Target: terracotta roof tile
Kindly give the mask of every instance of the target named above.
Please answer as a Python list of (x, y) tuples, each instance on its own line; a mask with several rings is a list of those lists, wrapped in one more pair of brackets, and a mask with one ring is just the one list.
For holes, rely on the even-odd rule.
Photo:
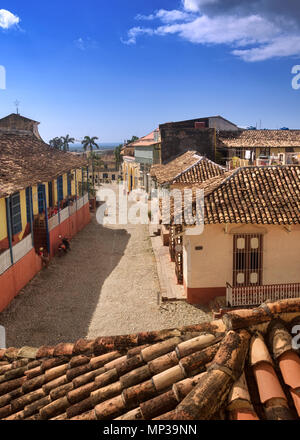
[(300, 147), (300, 130), (241, 130), (229, 132), (221, 131), (218, 136), (218, 146), (225, 146), (231, 148), (238, 148), (245, 147), (243, 148), (260, 147)]
[(164, 165), (153, 165), (151, 168), (150, 175), (160, 184), (168, 184), (176, 182), (187, 183), (200, 183), (208, 179), (224, 174), (226, 170), (219, 165), (200, 155), (195, 151), (188, 151), (168, 163)]
[(260, 395), (260, 399), (263, 404), (267, 402), (268, 400), (281, 398), (287, 400), (279, 381), (275, 371), (271, 364), (267, 362), (262, 362), (253, 367), (256, 380)]
[(279, 361), (279, 366), (285, 383), (293, 389), (300, 389), (300, 358), (295, 352), (291, 350), (291, 351), (285, 353), (280, 356)]
[[(170, 188), (182, 190), (192, 188), (192, 210), (185, 215), (184, 220), (186, 224), (192, 225), (196, 223), (195, 215), (200, 215), (196, 210), (196, 190), (204, 190), (204, 224), (229, 223), (291, 225), (300, 223), (300, 166), (272, 166), (268, 167), (242, 167), (206, 181), (201, 184), (173, 184)], [(184, 215), (184, 210), (180, 206), (175, 209), (171, 206), (171, 217), (172, 222)]]
[[(279, 344), (279, 333), (284, 334), (296, 314), (300, 317), (300, 299), (268, 303), (256, 309), (231, 311), (224, 315), (222, 320), (163, 331), (104, 338), (72, 344), (67, 344), (36, 351), (36, 357), (42, 352), (49, 353), (49, 357), (32, 359), (15, 357), (16, 349), (2, 350), (2, 361), (8, 363), (0, 366), (3, 380), (0, 384), (0, 418), (15, 420), (67, 420), (107, 420), (115, 418), (122, 420), (162, 419), (219, 419), (244, 420), (296, 418), (297, 410), (299, 415), (299, 358), (295, 351), (286, 350), (278, 357), (270, 358), (273, 348), (280, 351), (283, 346)], [(264, 333), (258, 333), (257, 327), (264, 322)], [(85, 354), (78, 354), (78, 347), (84, 347)], [(264, 348), (253, 355), (258, 345)], [(267, 344), (271, 351), (268, 355)]]
[(59, 151), (52, 149), (44, 142), (33, 135), (4, 133), (0, 132), (0, 162), (1, 166), (0, 177), (0, 197), (4, 197), (26, 188), (35, 184), (51, 181), (60, 175), (74, 169), (87, 165), (86, 159), (67, 152)]

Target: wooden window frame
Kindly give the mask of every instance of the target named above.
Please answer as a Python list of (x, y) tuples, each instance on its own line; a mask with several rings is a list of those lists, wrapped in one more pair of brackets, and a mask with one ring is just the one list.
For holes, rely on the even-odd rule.
[[(240, 287), (257, 286), (262, 285), (263, 281), (263, 234), (235, 234), (233, 237), (233, 287)], [(251, 249), (250, 244), (252, 238), (257, 238), (259, 241), (258, 251), (254, 253)], [(237, 240), (241, 238), (245, 239), (245, 252), (239, 252), (237, 248)], [(258, 279), (257, 283), (250, 283), (250, 274), (254, 271), (258, 273)], [(237, 283), (237, 274), (241, 272), (245, 272), (245, 278), (244, 283)], [(238, 264), (244, 264), (244, 268), (240, 268)], [(254, 263), (255, 267), (253, 267), (253, 257), (254, 259)]]

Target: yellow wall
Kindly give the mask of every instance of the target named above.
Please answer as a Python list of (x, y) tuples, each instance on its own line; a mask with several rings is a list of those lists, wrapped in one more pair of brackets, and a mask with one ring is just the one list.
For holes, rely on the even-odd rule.
[[(80, 182), (82, 182), (82, 171), (81, 169), (77, 169), (76, 172), (77, 189), (77, 196), (80, 197), (81, 195), (79, 185)], [(75, 186), (75, 177), (74, 179), (74, 188)]]
[[(139, 181), (140, 169), (139, 165), (135, 162), (126, 162), (125, 160), (122, 167), (123, 181), (126, 182), (127, 190), (130, 191), (139, 187)], [(132, 177), (132, 189), (131, 186), (131, 175)]]
[(71, 180), (71, 191), (72, 195), (75, 195), (76, 194), (75, 183), (75, 174), (76, 170), (74, 171), (72, 171), (71, 174), (73, 176), (73, 180)]
[(22, 226), (22, 230), (20, 234), (18, 234), (19, 239), (22, 239), (24, 233), (26, 228), (27, 223), (27, 219), (26, 200), (26, 192), (25, 190), (21, 190), (20, 193), (20, 204), (21, 212)]
[[(300, 282), (300, 250), (299, 246), (300, 238), (300, 225), (292, 226), (292, 232), (288, 232), (283, 226), (269, 225), (256, 226), (246, 225), (240, 227), (237, 225), (232, 225), (228, 227), (228, 233), (224, 233), (224, 225), (205, 225), (203, 235), (193, 236), (184, 235), (184, 249), (183, 268), (185, 281), (188, 287), (194, 288), (217, 287), (226, 287), (226, 282), (233, 283), (233, 233), (263, 233), (263, 284), (276, 284)], [(203, 246), (203, 250), (196, 250), (195, 246)]]
[(45, 182), (44, 185), (45, 185), (46, 199), (46, 205), (48, 209), (49, 206), (49, 193), (48, 186), (48, 182)]
[(33, 208), (33, 214), (34, 216), (38, 214), (38, 200), (37, 185), (34, 185), (32, 188), (32, 192)]
[(67, 174), (63, 174), (63, 197), (64, 199), (67, 198), (68, 194), (67, 181)]
[(56, 205), (58, 201), (57, 188), (57, 180), (56, 178), (53, 182), (53, 199), (54, 205)]
[(6, 205), (5, 198), (1, 198), (0, 201), (0, 241), (5, 240), (3, 239), (7, 238), (7, 231), (6, 212)]

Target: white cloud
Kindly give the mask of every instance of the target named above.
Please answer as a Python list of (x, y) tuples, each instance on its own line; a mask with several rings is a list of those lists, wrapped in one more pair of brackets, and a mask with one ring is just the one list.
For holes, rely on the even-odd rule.
[[(150, 21), (156, 20), (160, 22), (150, 27), (134, 27), (129, 30), (127, 40), (121, 40), (126, 44), (136, 44), (137, 38), (142, 35), (151, 36), (155, 35), (164, 36), (170, 34), (177, 35), (181, 38), (195, 44), (210, 45), (216, 45), (223, 44), (232, 49), (231, 53), (247, 62), (260, 61), (277, 57), (300, 56), (300, 31), (296, 21), (287, 16), (280, 14), (274, 18), (266, 13), (252, 13), (245, 10), (238, 12), (231, 9), (224, 11), (225, 2), (217, 0), (182, 0), (182, 9), (168, 11), (161, 9), (147, 16), (139, 15), (135, 19)], [(223, 4), (223, 9), (217, 13), (200, 13), (200, 8), (211, 5), (220, 8)], [(232, 6), (237, 1), (228, 0), (227, 4)], [(256, 0), (260, 3), (267, 0)]]
[(87, 50), (88, 49), (94, 49), (98, 47), (97, 42), (90, 38), (91, 37), (83, 38), (81, 37), (74, 41), (75, 46), (79, 49), (83, 51)]
[(285, 57), (300, 56), (300, 36), (284, 36), (276, 38), (272, 41), (262, 46), (248, 49), (238, 50), (234, 50), (233, 54), (240, 57), (245, 61), (250, 62), (261, 61), (278, 57)]
[(182, 0), (183, 6), (185, 10), (190, 11), (196, 12), (199, 11), (202, 6), (207, 5), (218, 3), (218, 0)]
[(9, 11), (4, 9), (0, 9), (0, 28), (7, 29), (16, 25), (20, 22), (20, 18)]
[(145, 15), (139, 14), (136, 16), (136, 20), (145, 21), (151, 21), (157, 19), (161, 20), (163, 23), (167, 23), (179, 21), (187, 21), (192, 20), (194, 16), (187, 12), (179, 10), (169, 10), (161, 9), (150, 15)]
[(155, 32), (156, 31), (150, 28), (135, 27), (131, 29), (130, 29), (128, 33), (128, 37), (127, 40), (121, 39), (122, 42), (127, 45), (131, 45), (136, 44), (136, 40), (138, 36), (143, 35), (154, 35)]
[(267, 42), (269, 38), (275, 37), (278, 31), (276, 26), (259, 16), (252, 16), (239, 18), (235, 16), (231, 17), (224, 16), (213, 18), (202, 15), (190, 23), (172, 24), (164, 26), (160, 26), (155, 32), (161, 35), (170, 34), (177, 34), (181, 37), (193, 43), (208, 44), (226, 44), (239, 46), (243, 46), (260, 42)]

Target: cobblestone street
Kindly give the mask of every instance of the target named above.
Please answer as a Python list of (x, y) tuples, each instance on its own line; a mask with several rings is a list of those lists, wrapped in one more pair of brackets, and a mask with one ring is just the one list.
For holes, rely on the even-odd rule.
[(159, 285), (156, 264), (149, 235), (148, 225), (125, 225), (104, 227), (98, 224), (93, 214), (91, 223), (72, 240), (70, 253), (63, 257), (54, 259), (48, 268), (39, 273), (0, 315), (0, 324), (5, 326), (7, 334), (7, 346), (19, 347), (25, 345), (36, 346), (66, 342), (72, 342), (80, 338), (93, 338), (101, 336), (162, 329), (196, 323), (211, 319), (211, 315), (202, 310), (183, 302), (175, 302), (159, 304)]

